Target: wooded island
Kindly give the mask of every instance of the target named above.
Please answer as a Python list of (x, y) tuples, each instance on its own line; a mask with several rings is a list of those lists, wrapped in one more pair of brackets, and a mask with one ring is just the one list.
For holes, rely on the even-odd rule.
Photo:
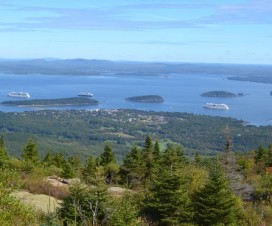
[(142, 96), (137, 96), (129, 97), (125, 99), (126, 101), (137, 102), (153, 103), (160, 103), (164, 102), (164, 100), (161, 96), (157, 95), (146, 95)]

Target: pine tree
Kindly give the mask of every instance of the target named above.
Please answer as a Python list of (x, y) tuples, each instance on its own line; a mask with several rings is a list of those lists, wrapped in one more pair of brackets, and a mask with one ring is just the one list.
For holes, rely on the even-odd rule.
[(39, 161), (39, 157), (38, 153), (36, 149), (36, 143), (31, 139), (30, 139), (25, 147), (24, 147), (22, 155), (22, 159), (26, 162), (31, 164), (35, 164), (34, 165), (38, 163)]
[(63, 168), (66, 163), (65, 156), (64, 158), (64, 153), (56, 153), (54, 157), (54, 163), (57, 167), (61, 168), (62, 166)]
[(228, 186), (228, 182), (225, 177), (222, 171), (219, 167), (216, 167), (210, 171), (208, 180), (204, 187), (195, 195), (193, 202), (194, 202), (195, 222), (199, 225), (207, 226), (214, 225), (230, 225), (233, 223), (237, 223), (239, 216), (240, 211), (238, 203), (238, 200), (235, 196), (230, 190)]
[(74, 178), (76, 174), (75, 175), (75, 171), (72, 165), (70, 164), (72, 163), (66, 162), (63, 167), (63, 169), (61, 173), (61, 177), (66, 178), (64, 179)]
[(100, 157), (101, 157), (101, 165), (105, 166), (106, 165), (110, 164), (111, 163), (116, 163), (115, 157), (113, 152), (112, 151), (111, 147), (107, 144), (106, 144), (104, 148), (104, 152), (102, 153)]
[(47, 152), (43, 160), (43, 164), (46, 166), (50, 166), (54, 165), (54, 158), (53, 154), (49, 151), (50, 152)]
[(168, 145), (164, 153), (163, 153), (160, 167), (163, 167), (171, 173), (171, 172), (176, 171), (183, 168), (186, 163), (188, 162), (183, 153), (180, 146), (169, 144), (171, 145)]
[(158, 163), (160, 159), (161, 155), (160, 150), (160, 146), (158, 141), (156, 141), (154, 146), (154, 150), (153, 153), (155, 162)]
[(116, 160), (111, 148), (107, 143), (104, 148), (104, 152), (100, 155), (101, 159), (100, 164), (104, 167), (105, 175), (105, 182), (108, 184), (112, 184), (119, 170), (119, 166), (116, 164)]
[(143, 168), (144, 176), (143, 174), (144, 186), (145, 186), (153, 179), (156, 173), (156, 165), (154, 155), (154, 150), (151, 138), (149, 137), (151, 136), (147, 136), (145, 140), (144, 147), (141, 153), (141, 157), (143, 164)]
[(77, 156), (71, 156), (68, 158), (68, 162), (70, 163), (74, 170), (76, 174), (78, 174), (81, 166), (80, 158)]
[(199, 167), (201, 163), (201, 158), (198, 152), (196, 152), (194, 156), (194, 161), (193, 161), (196, 166)]
[(137, 146), (136, 146), (124, 157), (123, 162), (123, 164), (121, 168), (121, 174), (123, 178), (123, 182), (129, 186), (133, 186), (138, 185), (142, 182), (141, 181), (143, 174), (141, 156)]
[(265, 148), (263, 146), (259, 146), (257, 150), (256, 151), (256, 155), (255, 159), (256, 163), (264, 159), (265, 158), (267, 153), (266, 152)]
[(91, 155), (87, 160), (85, 166), (82, 171), (82, 175), (85, 182), (89, 184), (92, 184), (94, 181), (96, 177), (95, 175), (96, 171), (96, 164), (95, 160)]
[(159, 223), (159, 225), (182, 225), (182, 223), (189, 222), (192, 216), (191, 204), (188, 193), (186, 188), (184, 179), (175, 173), (171, 173), (171, 175), (167, 172), (161, 172), (160, 175), (153, 183), (150, 190), (151, 196), (145, 200), (146, 207), (144, 212), (150, 221)]
[(148, 151), (152, 151), (153, 150), (153, 146), (151, 137), (148, 135), (145, 140), (144, 146), (144, 150)]

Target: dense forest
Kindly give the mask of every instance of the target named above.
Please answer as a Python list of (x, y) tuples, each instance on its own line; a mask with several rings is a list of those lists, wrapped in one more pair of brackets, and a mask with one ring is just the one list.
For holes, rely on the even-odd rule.
[[(215, 158), (204, 158), (197, 154), (191, 159), (186, 158), (180, 145), (170, 143), (162, 149), (160, 143), (153, 140), (147, 135), (141, 146), (133, 145), (123, 159), (122, 165), (117, 163), (116, 157), (109, 144), (105, 143), (103, 152), (96, 157), (91, 156), (83, 163), (76, 154), (67, 158), (61, 153), (48, 152), (42, 159), (34, 139), (27, 140), (18, 158), (12, 157), (5, 145), (5, 139), (0, 137), (0, 212), (0, 225), (84, 225), (88, 226), (109, 225), (118, 226), (133, 225), (160, 225), (164, 226), (183, 225), (208, 225), (272, 225), (271, 189), (272, 155), (272, 145), (266, 147), (260, 146), (256, 149), (243, 154), (232, 152), (233, 143), (227, 128), (224, 139), (224, 152)], [(42, 194), (57, 200), (58, 206), (54, 206), (53, 211), (41, 211), (42, 203), (33, 201), (29, 204), (17, 194), (24, 192), (31, 194)], [(58, 180), (58, 184), (52, 184), (52, 178)], [(50, 205), (47, 200), (44, 205)]]
[(90, 155), (96, 156), (102, 153), (103, 149), (103, 142), (110, 143), (118, 161), (121, 161), (129, 148), (134, 144), (141, 146), (143, 138), (149, 133), (154, 139), (159, 141), (163, 147), (168, 143), (178, 143), (182, 146), (186, 156), (192, 157), (196, 152), (203, 156), (216, 155), (222, 152), (224, 148), (224, 133), (226, 127), (228, 127), (233, 140), (233, 147), (236, 152), (243, 152), (255, 149), (260, 145), (267, 146), (271, 143), (272, 137), (272, 126), (258, 126), (249, 125), (243, 121), (231, 118), (217, 117), (184, 113), (156, 112), (149, 111), (127, 110), (92, 110), (88, 111), (82, 110), (61, 111), (53, 110), (45, 110), (41, 111), (6, 113), (0, 112), (0, 131), (5, 137), (7, 147), (12, 155), (18, 156), (23, 146), (25, 141), (31, 137), (35, 139), (42, 156), (48, 151), (57, 152), (62, 152), (67, 156), (77, 154), (81, 156), (82, 160), (86, 159)]
[(189, 226), (204, 225), (272, 225), (271, 190), (272, 161), (271, 126), (254, 126), (237, 119), (192, 114), (130, 110), (73, 110), (69, 111), (41, 110), (42, 111), (6, 113), (0, 112), (0, 205), (0, 225), (62, 225), (109, 226), (160, 225), (164, 226), (185, 225)]

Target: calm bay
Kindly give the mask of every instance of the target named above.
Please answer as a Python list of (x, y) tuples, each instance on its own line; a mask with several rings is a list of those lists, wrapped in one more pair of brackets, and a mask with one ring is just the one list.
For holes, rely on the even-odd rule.
[[(272, 91), (272, 84), (269, 84), (231, 80), (227, 79), (228, 75), (216, 74), (178, 74), (150, 76), (126, 75), (73, 76), (55, 75), (44, 75), (36, 74), (22, 75), (6, 74), (0, 73), (0, 101), (14, 100), (6, 95), (13, 90), (17, 92), (22, 91), (27, 92), (31, 95), (31, 99), (44, 99), (73, 97), (82, 91), (86, 92), (90, 92), (94, 94), (93, 98), (101, 103), (96, 106), (75, 106), (43, 108), (35, 107), (21, 107), (0, 105), (0, 111), (7, 112), (19, 112), (32, 110), (51, 109), (114, 109), (123, 108), (144, 110), (178, 112), (185, 112), (197, 114), (203, 114), (226, 117), (231, 117), (251, 123), (255, 125), (272, 125), (272, 97), (269, 92)], [(133, 96), (148, 95), (154, 95), (161, 95), (164, 99), (163, 103), (152, 104), (127, 102), (125, 98)], [(205, 97), (199, 96), (204, 92), (222, 90), (231, 92), (236, 94), (241, 93), (246, 94), (235, 98), (219, 98)], [(220, 110), (204, 109), (203, 105), (208, 102), (219, 103), (223, 103), (228, 105), (230, 109), (226, 111)]]

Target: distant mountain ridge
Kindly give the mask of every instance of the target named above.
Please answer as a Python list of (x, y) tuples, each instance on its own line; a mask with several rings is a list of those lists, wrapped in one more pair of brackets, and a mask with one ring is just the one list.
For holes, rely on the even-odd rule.
[(116, 61), (92, 59), (93, 60), (77, 58), (75, 59), (69, 59), (44, 58), (40, 59), (13, 60), (5, 59), (0, 59), (0, 72), (10, 74), (31, 74), (60, 75), (100, 75), (107, 74), (130, 75), (147, 75), (151, 76), (160, 75), (200, 73), (205, 74), (223, 74), (229, 76), (230, 79), (248, 81), (268, 83), (272, 83), (272, 65), (251, 65), (217, 64), (191, 63), (179, 63), (157, 62), (147, 62), (125, 61)]

